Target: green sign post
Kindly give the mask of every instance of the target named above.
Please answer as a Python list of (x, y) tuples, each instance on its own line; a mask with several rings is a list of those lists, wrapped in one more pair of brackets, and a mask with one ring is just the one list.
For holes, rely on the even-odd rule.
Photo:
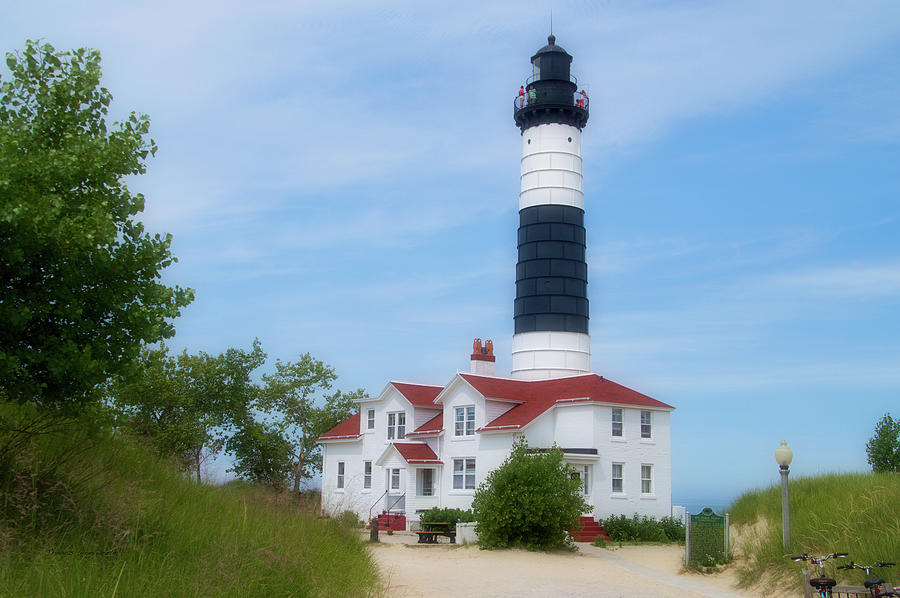
[(728, 536), (729, 518), (728, 513), (724, 516), (717, 515), (709, 508), (705, 508), (697, 515), (689, 514), (686, 520), (686, 544), (685, 565), (696, 563), (706, 565), (725, 561), (728, 554)]

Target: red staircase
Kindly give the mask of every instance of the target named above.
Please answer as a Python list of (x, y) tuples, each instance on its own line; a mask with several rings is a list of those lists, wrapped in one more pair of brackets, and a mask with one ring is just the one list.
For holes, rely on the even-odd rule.
[(377, 516), (378, 526), (379, 531), (383, 530), (404, 531), (406, 528), (406, 519), (405, 515), (399, 514), (390, 514), (383, 512)]
[(600, 524), (591, 516), (583, 516), (580, 518), (581, 530), (572, 532), (573, 537), (576, 542), (593, 542), (596, 537), (603, 536), (607, 542), (611, 540)]

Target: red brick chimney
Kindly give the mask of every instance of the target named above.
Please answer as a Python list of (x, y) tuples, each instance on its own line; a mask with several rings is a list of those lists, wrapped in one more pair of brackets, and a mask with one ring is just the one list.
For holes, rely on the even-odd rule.
[(479, 375), (490, 376), (495, 376), (495, 357), (493, 353), (493, 344), (491, 339), (486, 340), (482, 346), (481, 338), (475, 338), (473, 342), (473, 352), (470, 358), (470, 373)]

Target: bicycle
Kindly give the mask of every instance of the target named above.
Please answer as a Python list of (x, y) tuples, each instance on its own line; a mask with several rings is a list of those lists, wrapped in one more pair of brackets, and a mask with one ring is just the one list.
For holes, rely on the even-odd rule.
[(870, 571), (873, 568), (878, 568), (896, 565), (896, 563), (881, 561), (877, 561), (869, 565), (862, 565), (855, 563), (851, 560), (848, 564), (839, 566), (836, 569), (857, 569), (864, 570), (866, 574), (866, 578), (863, 585), (869, 592), (870, 596), (875, 597), (881, 597), (900, 596), (895, 590), (883, 590), (881, 586), (887, 582), (882, 578), (873, 578)]
[(817, 590), (820, 598), (832, 598), (832, 588), (837, 584), (836, 580), (825, 576), (825, 562), (832, 558), (842, 558), (848, 556), (848, 553), (839, 553), (835, 552), (821, 557), (812, 557), (805, 553), (801, 555), (789, 557), (795, 561), (808, 562), (814, 566), (819, 566), (819, 577), (809, 579), (809, 584)]

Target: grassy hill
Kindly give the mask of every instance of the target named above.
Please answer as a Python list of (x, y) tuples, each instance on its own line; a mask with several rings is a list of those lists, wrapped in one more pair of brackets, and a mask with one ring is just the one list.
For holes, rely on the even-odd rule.
[[(781, 498), (780, 486), (745, 493), (730, 507), (731, 521), (737, 528), (740, 539), (736, 548), (744, 557), (740, 559), (742, 578), (748, 583), (769, 577), (799, 580), (801, 567), (784, 555), (806, 553), (819, 556), (833, 552), (847, 552), (852, 560), (859, 563), (871, 563), (877, 560), (900, 562), (900, 475), (894, 474), (830, 474), (822, 476), (792, 479), (790, 487), (792, 545), (786, 552), (782, 547)], [(860, 585), (863, 578), (859, 571), (836, 571), (829, 566), (829, 575), (842, 583)], [(879, 574), (890, 582), (900, 585), (900, 566), (880, 570)]]
[(239, 483), (216, 487), (195, 484), (149, 453), (137, 441), (68, 420), (42, 420), (43, 433), (23, 435), (15, 430), (24, 421), (17, 409), (3, 403), (0, 415), (0, 596), (178, 596), (368, 596), (382, 593), (375, 567), (357, 534), (332, 520), (320, 519), (288, 493), (278, 494)]

